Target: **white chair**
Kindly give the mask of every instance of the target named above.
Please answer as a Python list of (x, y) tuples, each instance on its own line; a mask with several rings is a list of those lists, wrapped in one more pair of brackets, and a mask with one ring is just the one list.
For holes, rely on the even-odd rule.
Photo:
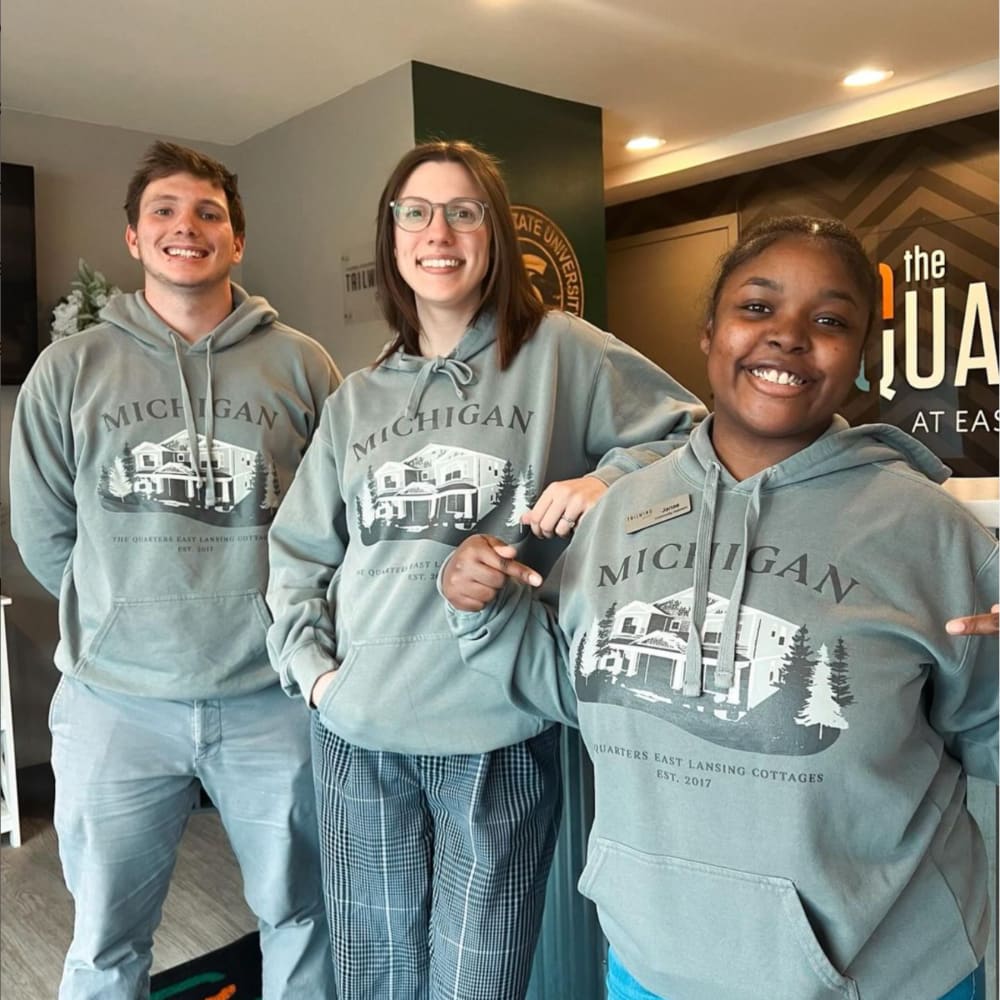
[(1000, 478), (953, 478), (944, 483), (944, 488), (963, 505), (987, 527), (996, 530), (1000, 527)]

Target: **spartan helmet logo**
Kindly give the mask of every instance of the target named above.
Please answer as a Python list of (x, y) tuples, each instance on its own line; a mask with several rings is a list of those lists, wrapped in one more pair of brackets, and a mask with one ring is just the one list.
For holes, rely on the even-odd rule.
[(512, 211), (524, 264), (536, 295), (548, 306), (583, 317), (584, 291), (579, 262), (572, 246), (560, 227), (549, 217), (531, 206), (514, 205)]
[(535, 294), (543, 303), (560, 308), (557, 304), (561, 296), (558, 280), (548, 262), (545, 258), (534, 253), (522, 251), (522, 259), (529, 276)]

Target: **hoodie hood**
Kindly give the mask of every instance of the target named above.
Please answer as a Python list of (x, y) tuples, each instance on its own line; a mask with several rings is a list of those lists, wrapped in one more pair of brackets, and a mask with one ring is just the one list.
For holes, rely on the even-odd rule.
[(714, 419), (711, 415), (691, 434), (689, 451), (685, 456), (685, 472), (700, 479), (713, 464), (719, 467), (720, 482), (744, 493), (760, 489), (765, 492), (851, 468), (889, 461), (902, 461), (919, 473), (937, 483), (944, 482), (952, 473), (933, 453), (911, 436), (898, 428), (887, 424), (867, 424), (852, 428), (842, 416), (835, 415), (828, 430), (812, 444), (779, 463), (739, 483), (721, 465), (713, 447), (711, 436)]
[(462, 400), (466, 399), (466, 387), (477, 382), (476, 371), (468, 362), (492, 346), (496, 339), (495, 314), (491, 311), (482, 314), (474, 320), (451, 353), (445, 357), (428, 358), (410, 354), (400, 349), (383, 361), (381, 367), (416, 377), (407, 401), (406, 413), (411, 419), (418, 411), (428, 384), (434, 377), (441, 375), (450, 379), (457, 397)]
[[(269, 326), (277, 319), (277, 313), (263, 297), (249, 295), (238, 285), (231, 282), (233, 309), (213, 331), (191, 343), (173, 331), (149, 305), (142, 291), (116, 296), (101, 310), (100, 317), (155, 351), (169, 351), (174, 355), (194, 475), (199, 489), (205, 483), (207, 508), (215, 505), (215, 476), (212, 461), (215, 416), (212, 365), (213, 355), (240, 343), (258, 329)], [(204, 429), (200, 434), (182, 358), (204, 355), (206, 371), (206, 397)]]
[(856, 467), (889, 462), (901, 462), (938, 484), (945, 481), (952, 472), (931, 451), (900, 429), (886, 424), (870, 424), (852, 428), (840, 415), (835, 415), (828, 430), (809, 447), (739, 483), (720, 463), (711, 440), (713, 417), (709, 416), (691, 435), (690, 447), (682, 453), (682, 474), (702, 485), (702, 506), (696, 534), (690, 638), (687, 646), (682, 694), (691, 697), (704, 693), (705, 666), (702, 652), (711, 552), (714, 539), (716, 509), (721, 489), (745, 496), (746, 505), (743, 521), (742, 556), (725, 616), (716, 667), (716, 684), (727, 687), (733, 683), (737, 632), (749, 558), (757, 532), (762, 496), (792, 485)]
[(113, 297), (100, 312), (100, 319), (117, 327), (154, 350), (171, 350), (171, 340), (179, 340), (186, 354), (217, 352), (239, 343), (257, 329), (275, 322), (278, 317), (276, 310), (263, 297), (250, 295), (241, 287), (231, 282), (233, 309), (215, 329), (194, 343), (188, 343), (171, 329), (150, 307), (143, 292), (138, 291)]

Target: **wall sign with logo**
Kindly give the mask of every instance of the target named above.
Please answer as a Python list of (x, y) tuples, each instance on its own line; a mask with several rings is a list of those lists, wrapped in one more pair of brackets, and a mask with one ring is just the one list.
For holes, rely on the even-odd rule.
[(997, 117), (994, 111), (848, 147), (612, 207), (607, 211), (606, 232), (613, 242), (665, 227), (736, 212), (742, 233), (771, 217), (799, 214), (840, 219), (859, 235), (872, 260), (880, 263), (885, 293), (857, 389), (846, 401), (841, 412), (853, 424), (885, 421), (913, 434), (961, 477), (996, 477), (998, 466), (998, 278)]
[(513, 205), (512, 211), (523, 260), (535, 292), (547, 306), (582, 317), (584, 312), (584, 285), (580, 264), (572, 244), (554, 220), (539, 209), (525, 205)]
[(996, 275), (991, 268), (988, 281), (971, 272), (966, 259), (951, 266), (948, 249), (925, 242), (907, 242), (877, 264), (881, 280), (881, 332), (877, 328), (856, 384), (860, 391), (877, 400), (879, 418), (894, 424), (917, 437), (960, 475), (996, 476), (1000, 411), (997, 394), (1000, 381), (996, 318)]
[(346, 251), (340, 254), (345, 325), (372, 321), (382, 318), (376, 297), (375, 268), (374, 253), (371, 247)]

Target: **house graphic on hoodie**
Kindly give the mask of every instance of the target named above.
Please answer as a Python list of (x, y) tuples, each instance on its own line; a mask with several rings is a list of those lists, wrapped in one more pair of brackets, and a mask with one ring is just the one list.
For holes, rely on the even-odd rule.
[(529, 509), (534, 500), (534, 486), (530, 472), (516, 475), (510, 462), (492, 455), (464, 448), (431, 443), (404, 459), (385, 463), (368, 473), (368, 495), (358, 502), (358, 521), (365, 544), (387, 539), (401, 540), (433, 537), (456, 544), (474, 530), (503, 534), (503, 528), (516, 527), (516, 536), (521, 533), (520, 515)]
[[(206, 435), (197, 434), (198, 468), (196, 472), (187, 430), (182, 430), (160, 442), (143, 441), (133, 449), (126, 445), (121, 455), (102, 470), (98, 492), (106, 509), (130, 512), (168, 509), (180, 514), (210, 523), (268, 523), (277, 507), (281, 491), (273, 463), (254, 450), (213, 439), (210, 456)], [(214, 505), (207, 504), (209, 462), (214, 486)], [(230, 517), (242, 505), (250, 516)]]
[(575, 658), (576, 690), (580, 701), (612, 703), (654, 714), (712, 743), (759, 752), (799, 755), (818, 752), (833, 743), (848, 725), (842, 710), (854, 701), (847, 681), (847, 651), (842, 641), (836, 642), (832, 659), (826, 643), (814, 650), (807, 628), (744, 604), (739, 610), (732, 683), (719, 684), (715, 678), (720, 641), (729, 600), (709, 592), (702, 633), (702, 692), (696, 696), (684, 696), (683, 685), (694, 588), (689, 588), (654, 602), (632, 601), (620, 608), (612, 605), (578, 644)]

